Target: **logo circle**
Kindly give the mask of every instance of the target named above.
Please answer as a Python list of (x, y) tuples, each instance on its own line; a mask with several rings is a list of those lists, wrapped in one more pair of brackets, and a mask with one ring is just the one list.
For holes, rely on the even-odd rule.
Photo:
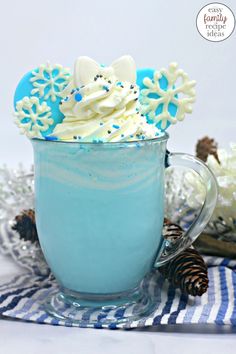
[(221, 3), (210, 3), (201, 8), (197, 16), (196, 20), (196, 24), (198, 31), (202, 37), (209, 41), (215, 42), (219, 42), (227, 39), (233, 33), (235, 26), (235, 18), (234, 14), (231, 9), (227, 6)]

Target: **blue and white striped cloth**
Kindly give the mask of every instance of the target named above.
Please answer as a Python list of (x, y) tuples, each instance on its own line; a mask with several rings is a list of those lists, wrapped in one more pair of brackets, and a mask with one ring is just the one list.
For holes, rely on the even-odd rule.
[[(88, 324), (88, 319), (96, 319), (96, 313), (89, 312), (84, 314), (84, 323), (79, 327), (91, 327), (100, 328), (104, 327), (113, 328), (130, 328), (152, 326), (163, 324), (214, 324), (223, 325), (225, 324), (236, 325), (236, 261), (229, 260), (215, 257), (204, 257), (208, 265), (209, 275), (209, 287), (208, 292), (201, 297), (193, 297), (184, 295), (172, 287), (161, 276), (157, 271), (151, 275), (147, 282), (148, 290), (155, 296), (156, 302), (156, 308), (152, 315), (144, 318), (138, 321), (131, 321), (125, 324), (104, 326), (97, 318), (94, 325)], [(58, 320), (48, 315), (43, 309), (42, 304), (49, 295), (54, 293), (58, 290), (56, 282), (50, 275), (38, 276), (31, 273), (26, 273), (9, 280), (8, 283), (2, 284), (0, 278), (0, 315), (38, 323), (45, 323), (54, 325), (77, 326), (69, 321)]]

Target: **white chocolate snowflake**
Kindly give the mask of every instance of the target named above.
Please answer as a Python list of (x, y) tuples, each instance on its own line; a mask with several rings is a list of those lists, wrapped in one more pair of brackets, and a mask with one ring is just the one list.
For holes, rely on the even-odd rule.
[(49, 63), (40, 65), (37, 71), (32, 71), (33, 76), (30, 80), (35, 88), (31, 92), (32, 95), (37, 94), (42, 98), (43, 97), (45, 101), (50, 97), (52, 102), (55, 102), (57, 97), (63, 97), (63, 91), (69, 83), (71, 78), (70, 69), (66, 68), (59, 64), (52, 65)]
[[(182, 121), (185, 117), (185, 113), (192, 113), (192, 104), (195, 100), (195, 91), (194, 87), (196, 83), (194, 80), (190, 81), (188, 76), (182, 69), (178, 69), (177, 63), (171, 63), (168, 69), (162, 69), (159, 71), (155, 71), (153, 80), (147, 77), (144, 78), (143, 83), (147, 88), (141, 89), (141, 95), (142, 113), (146, 115), (156, 123), (156, 124), (161, 123), (161, 129), (166, 129), (168, 122), (174, 125), (178, 121)], [(159, 80), (163, 77), (165, 77), (168, 83), (166, 89), (161, 89)], [(177, 109), (175, 116), (171, 115), (169, 111), (169, 105), (172, 103)], [(161, 113), (156, 112), (160, 105), (162, 105)]]
[(16, 113), (15, 111), (16, 120), (15, 121), (22, 133), (26, 135), (30, 138), (43, 138), (41, 132), (47, 131), (50, 125), (54, 123), (53, 119), (51, 117), (51, 109), (45, 101), (40, 104), (39, 99), (33, 96), (31, 97), (25, 97), (21, 100), (17, 102), (16, 107)]

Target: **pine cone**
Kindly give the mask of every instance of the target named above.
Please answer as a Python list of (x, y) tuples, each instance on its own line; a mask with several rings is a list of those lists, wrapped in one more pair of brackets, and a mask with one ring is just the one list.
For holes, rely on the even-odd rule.
[(172, 222), (166, 218), (164, 218), (164, 222), (163, 229), (162, 233), (164, 238), (168, 239), (170, 242), (174, 242), (182, 236), (183, 232), (182, 228), (178, 225)]
[(20, 238), (26, 241), (31, 241), (32, 243), (37, 242), (38, 242), (38, 236), (36, 227), (35, 216), (35, 211), (31, 209), (27, 210), (25, 210), (20, 214), (15, 217), (15, 223), (12, 227), (12, 229), (16, 231), (19, 234)]
[[(183, 293), (188, 294), (194, 296), (200, 296), (206, 292), (208, 287), (208, 282), (207, 267), (202, 257), (196, 250), (192, 248), (188, 248), (165, 265), (159, 268), (159, 270), (164, 277), (168, 279), (171, 284), (175, 287), (180, 288)], [(180, 226), (171, 223), (169, 220), (165, 219), (164, 222), (164, 237), (170, 240), (175, 240), (182, 235), (183, 231)]]
[(219, 164), (220, 164), (220, 162), (217, 151), (218, 145), (215, 141), (215, 140), (210, 138), (206, 136), (207, 137), (201, 138), (203, 139), (198, 140), (196, 147), (196, 156), (203, 161), (206, 162), (209, 155), (213, 155)]

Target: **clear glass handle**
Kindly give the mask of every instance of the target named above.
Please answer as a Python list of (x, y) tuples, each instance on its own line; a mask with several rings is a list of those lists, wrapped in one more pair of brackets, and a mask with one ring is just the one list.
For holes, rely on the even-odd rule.
[(204, 203), (199, 214), (194, 221), (188, 230), (177, 241), (176, 239), (174, 243), (164, 239), (162, 247), (157, 257), (156, 264), (153, 266), (158, 267), (162, 265), (177, 255), (192, 244), (204, 229), (209, 221), (211, 217), (215, 207), (217, 200), (218, 191), (217, 190), (217, 183), (215, 178), (213, 174), (207, 166), (200, 160), (192, 156), (187, 154), (177, 153), (168, 153), (166, 157), (166, 163), (167, 167), (174, 166), (179, 166), (186, 167), (193, 170), (201, 177), (204, 184), (206, 188), (206, 194)]

